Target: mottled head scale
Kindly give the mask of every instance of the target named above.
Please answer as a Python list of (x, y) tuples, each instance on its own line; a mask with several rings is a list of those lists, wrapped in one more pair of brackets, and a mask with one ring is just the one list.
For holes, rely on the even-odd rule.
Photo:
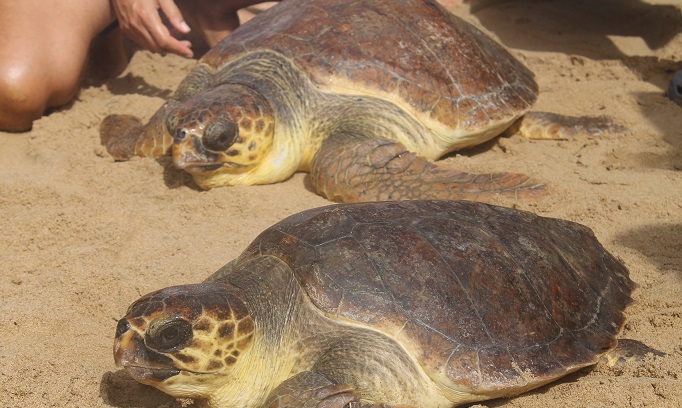
[(127, 369), (133, 378), (145, 384), (151, 385), (175, 396), (203, 396), (223, 383), (230, 380), (230, 373), (239, 362), (242, 355), (250, 350), (255, 332), (255, 325), (245, 305), (227, 286), (198, 284), (171, 287), (148, 294), (131, 305), (126, 316), (118, 322), (114, 346), (115, 363)]
[(173, 161), (176, 166), (191, 173), (200, 184), (203, 179), (219, 179), (221, 174), (237, 175), (246, 172), (261, 162), (271, 149), (274, 133), (274, 121), (268, 102), (256, 92), (246, 87), (237, 85), (223, 85), (181, 103), (166, 119), (166, 127), (173, 139)]

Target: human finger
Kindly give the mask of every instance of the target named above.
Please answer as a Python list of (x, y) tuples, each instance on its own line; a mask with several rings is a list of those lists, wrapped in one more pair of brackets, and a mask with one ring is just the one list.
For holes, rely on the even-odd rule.
[(161, 22), (158, 12), (154, 19), (149, 21), (147, 27), (156, 47), (160, 53), (169, 52), (190, 58), (194, 55), (191, 49), (191, 42), (184, 40), (179, 40), (173, 37), (167, 27)]
[(113, 5), (121, 28), (124, 33), (142, 48), (155, 52), (161, 52), (148, 29), (148, 21), (152, 20), (154, 15), (158, 17), (157, 4), (155, 0), (112, 0)]
[(164, 14), (168, 19), (168, 20), (175, 29), (184, 34), (189, 33), (191, 29), (184, 19), (181, 12), (173, 0), (159, 0), (159, 5)]

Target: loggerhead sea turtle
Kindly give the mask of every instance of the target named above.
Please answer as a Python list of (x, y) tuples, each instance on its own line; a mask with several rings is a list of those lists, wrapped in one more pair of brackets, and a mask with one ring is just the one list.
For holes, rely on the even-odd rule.
[(519, 394), (596, 362), (618, 344), (615, 337), (624, 323), (623, 309), (630, 303), (633, 284), (626, 268), (603, 248), (587, 226), (472, 201), (402, 201), (392, 202), (343, 204), (309, 210), (290, 217), (264, 231), (238, 258), (216, 272), (203, 283), (169, 287), (149, 294), (133, 303), (115, 328), (114, 360), (139, 381), (176, 396), (206, 398), (213, 407), (314, 407), (341, 408), (345, 406), (443, 408), (463, 403)]
[(529, 198), (541, 195), (545, 184), (518, 173), (470, 174), (430, 162), (450, 152), (482, 143), (512, 127), (528, 137), (561, 138), (577, 133), (595, 134), (618, 129), (602, 118), (572, 118), (546, 113), (526, 113), (537, 97), (537, 85), (531, 72), (499, 45), (470, 24), (451, 14), (433, 0), (286, 0), (245, 24), (207, 53), (181, 83), (173, 97), (143, 126), (137, 118), (125, 114), (106, 117), (101, 126), (102, 142), (117, 161), (135, 156), (161, 157), (171, 150), (175, 166), (190, 173), (200, 188), (208, 189), (219, 186), (263, 184), (283, 181), (297, 171), (309, 171), (312, 189), (331, 200), (344, 202), (407, 199), (489, 199), (497, 194)]
[(311, 188), (333, 201), (371, 201), (383, 199), (454, 198), (488, 200), (497, 195), (532, 197), (541, 195), (544, 184), (523, 175), (507, 173), (469, 174), (431, 162), (450, 152), (488, 141), (511, 127), (527, 137), (562, 138), (578, 133), (599, 134), (605, 131), (622, 130), (602, 118), (570, 118), (552, 114), (527, 111), (536, 100), (537, 86), (530, 71), (499, 45), (470, 24), (453, 15), (432, 0), (286, 0), (241, 27), (206, 54), (178, 88), (174, 96), (143, 126), (137, 118), (125, 114), (106, 117), (101, 126), (101, 140), (116, 160), (126, 160), (133, 156), (164, 156), (172, 150), (174, 165), (189, 172), (201, 188), (272, 183), (285, 180), (297, 171), (309, 171)]

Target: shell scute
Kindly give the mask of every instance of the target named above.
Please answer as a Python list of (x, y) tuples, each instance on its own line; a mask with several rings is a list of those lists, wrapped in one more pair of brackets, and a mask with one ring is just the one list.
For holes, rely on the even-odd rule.
[(449, 380), (456, 384), (461, 384), (470, 388), (474, 389), (481, 386), (483, 380), (481, 372), (480, 362), (478, 350), (472, 347), (468, 347), (464, 346), (450, 351), (446, 360), (444, 367), (440, 364), (436, 367), (443, 371), (444, 384)]
[(508, 350), (501, 347), (482, 348), (478, 353), (479, 363), (481, 370), (483, 383), (500, 385), (501, 386), (509, 386), (513, 384), (517, 386), (523, 386), (527, 383), (523, 377), (515, 368), (515, 362)]
[(536, 345), (524, 348), (512, 349), (509, 351), (514, 361), (514, 365), (519, 372), (525, 375), (528, 380), (531, 381), (531, 376), (536, 377), (548, 377), (565, 372), (564, 368), (554, 357), (546, 344)]
[(552, 357), (564, 367), (572, 367), (575, 361), (580, 361), (589, 360), (593, 354), (584, 346), (585, 334), (580, 332), (566, 332), (548, 344)]
[[(378, 294), (386, 292), (380, 277), (373, 271), (374, 267), (372, 261), (363, 248), (360, 242), (352, 237), (344, 237), (321, 245), (318, 249), (318, 257), (324, 260), (322, 272), (323, 274), (325, 269), (338, 270), (342, 270), (344, 278), (347, 282), (346, 286), (351, 294), (366, 293)], [(333, 281), (337, 276), (326, 278)]]

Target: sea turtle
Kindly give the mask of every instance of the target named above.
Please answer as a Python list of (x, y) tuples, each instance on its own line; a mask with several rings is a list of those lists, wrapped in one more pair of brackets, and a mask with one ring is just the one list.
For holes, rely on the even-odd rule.
[(114, 360), (137, 380), (175, 396), (207, 398), (211, 407), (314, 407), (341, 408), (345, 406), (432, 408), (519, 394), (598, 361), (618, 344), (615, 336), (624, 323), (624, 308), (630, 303), (633, 285), (626, 268), (600, 245), (590, 229), (579, 224), (478, 202), (476, 201), (403, 201), (341, 204), (309, 210), (289, 217), (266, 230), (237, 258), (202, 283), (170, 287), (149, 294), (134, 302), (116, 326)]
[(603, 118), (571, 118), (545, 113), (526, 113), (535, 101), (538, 89), (532, 73), (506, 50), (470, 24), (448, 12), (434, 0), (285, 0), (245, 24), (207, 53), (181, 83), (173, 98), (163, 105), (145, 127), (132, 115), (107, 116), (101, 126), (102, 141), (115, 159), (125, 160), (133, 156), (163, 156), (171, 150), (175, 166), (190, 173), (200, 188), (208, 189), (219, 186), (263, 184), (283, 181), (297, 171), (309, 171), (312, 189), (331, 200), (346, 202), (386, 199), (488, 199), (499, 194), (515, 197), (535, 197), (542, 194), (544, 183), (516, 173), (470, 174), (430, 162), (450, 152), (485, 142), (513, 127), (528, 137), (562, 138), (579, 132), (593, 134), (618, 129)]

